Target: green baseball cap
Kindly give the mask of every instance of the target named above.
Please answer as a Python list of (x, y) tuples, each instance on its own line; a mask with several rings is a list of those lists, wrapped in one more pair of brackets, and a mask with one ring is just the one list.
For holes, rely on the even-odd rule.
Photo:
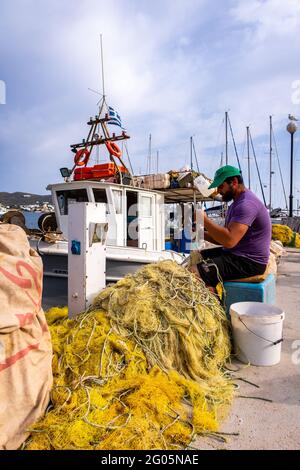
[(211, 184), (208, 189), (216, 188), (222, 184), (228, 177), (238, 176), (242, 175), (239, 169), (229, 165), (227, 165), (218, 169), (215, 173), (213, 182)]

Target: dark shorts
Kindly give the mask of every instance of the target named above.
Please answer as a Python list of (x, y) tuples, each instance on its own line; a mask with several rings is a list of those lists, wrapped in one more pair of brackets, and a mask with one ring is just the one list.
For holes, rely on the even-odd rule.
[(219, 276), (224, 281), (240, 279), (263, 274), (266, 269), (266, 265), (255, 262), (247, 258), (235, 255), (229, 252), (225, 251), (221, 247), (201, 251), (201, 255), (205, 261), (200, 262), (197, 266), (200, 275), (206, 285), (214, 287), (219, 283)]

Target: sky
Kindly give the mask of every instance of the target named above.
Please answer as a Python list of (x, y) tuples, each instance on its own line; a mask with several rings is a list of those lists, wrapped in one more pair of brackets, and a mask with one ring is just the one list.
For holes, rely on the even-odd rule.
[[(274, 173), (272, 181), (272, 207), (285, 207), (277, 157), (280, 161), (287, 197), (290, 193), (290, 136), (286, 130), (289, 113), (300, 118), (300, 73), (299, 62), (300, 0), (294, 0), (180, 0), (105, 0), (0, 0), (0, 150), (1, 154), (0, 191), (46, 194), (47, 184), (62, 181), (59, 168), (72, 167), (74, 154), (70, 150), (70, 144), (81, 142), (87, 135), (89, 117), (97, 115), (99, 95), (90, 90), (103, 91), (101, 68), (100, 34), (103, 42), (104, 88), (107, 102), (118, 112), (130, 138), (127, 145), (134, 172), (138, 174), (147, 172), (150, 133), (152, 154), (151, 169), (156, 172), (158, 151), (158, 172), (178, 170), (190, 163), (190, 139), (192, 135), (200, 171), (211, 178), (221, 162), (221, 154), (225, 152), (225, 111), (228, 111), (245, 180), (248, 185), (246, 126), (250, 127), (267, 202), (269, 202), (269, 116), (272, 116), (275, 139), (273, 146), (272, 166)], [(294, 135), (294, 206), (300, 199), (300, 131)], [(254, 158), (251, 154), (251, 189), (261, 198)], [(91, 164), (108, 160), (108, 156), (102, 148), (100, 154), (92, 153)], [(229, 163), (238, 166), (231, 138), (229, 133)]]

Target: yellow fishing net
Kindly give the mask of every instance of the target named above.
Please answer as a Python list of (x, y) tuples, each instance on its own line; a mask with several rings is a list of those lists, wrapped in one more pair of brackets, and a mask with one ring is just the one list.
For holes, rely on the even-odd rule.
[(291, 228), (285, 225), (276, 224), (272, 224), (272, 239), (275, 240), (280, 240), (283, 244), (285, 246), (300, 248), (300, 235), (292, 230)]
[(187, 448), (197, 434), (217, 432), (219, 420), (225, 416), (233, 395), (233, 384), (225, 375), (222, 368), (230, 354), (230, 343), (226, 315), (215, 296), (197, 279), (188, 271), (171, 261), (164, 261), (159, 263), (146, 266), (134, 275), (129, 275), (113, 286), (106, 289), (98, 295), (90, 311), (86, 312), (71, 320), (67, 318), (67, 309), (52, 309), (46, 314), (52, 337), (54, 355), (53, 362), (54, 385), (50, 405), (45, 416), (33, 428), (25, 449), (179, 449)]

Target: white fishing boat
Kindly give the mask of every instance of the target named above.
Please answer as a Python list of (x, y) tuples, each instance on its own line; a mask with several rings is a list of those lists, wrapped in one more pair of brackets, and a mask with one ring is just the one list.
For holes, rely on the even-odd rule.
[[(39, 222), (41, 233), (29, 236), (31, 246), (42, 256), (44, 268), (44, 307), (56, 304), (65, 304), (67, 292), (69, 240), (68, 239), (68, 221), (70, 204), (78, 202), (105, 203), (108, 228), (106, 244), (106, 282), (115, 282), (146, 264), (168, 259), (183, 263), (188, 249), (183, 253), (178, 252), (183, 245), (179, 240), (177, 251), (166, 249), (166, 214), (173, 210), (166, 211), (167, 205), (195, 206), (198, 201), (211, 200), (195, 187), (169, 188), (164, 187), (159, 190), (154, 190), (136, 185), (136, 180), (126, 167), (121, 157), (121, 153), (115, 141), (130, 138), (124, 131), (119, 135), (114, 134), (110, 135), (107, 126), (111, 118), (107, 112), (102, 118), (100, 114), (88, 122), (91, 127), (88, 138), (80, 143), (71, 146), (75, 154), (73, 170), (62, 168), (61, 173), (64, 178), (63, 182), (49, 185), (47, 189), (51, 191), (54, 212), (41, 215)], [(93, 146), (105, 144), (109, 152), (109, 163), (87, 166)], [(175, 237), (182, 239), (187, 221), (186, 214), (182, 214), (185, 218), (182, 229), (178, 231)], [(96, 130), (100, 123), (103, 135), (96, 134)], [(197, 233), (193, 240), (193, 248), (197, 248)], [(116, 158), (122, 164), (117, 166)], [(78, 219), (78, 224), (83, 223)]]
[[(37, 250), (42, 257), (44, 266), (44, 295), (53, 296), (58, 300), (61, 295), (64, 299), (56, 304), (65, 304), (65, 296), (67, 291), (69, 243), (68, 238), (68, 221), (70, 204), (78, 202), (105, 203), (108, 228), (106, 244), (106, 282), (115, 282), (144, 265), (166, 259), (171, 259), (179, 263), (183, 262), (186, 256), (184, 253), (179, 253), (181, 245), (177, 243), (177, 251), (166, 249), (166, 225), (165, 220), (166, 210), (165, 201), (169, 204), (193, 204), (195, 214), (196, 201), (209, 199), (194, 187), (176, 188), (161, 186), (157, 189), (142, 187), (122, 159), (122, 153), (116, 142), (130, 139), (121, 123), (121, 118), (107, 102), (103, 85), (103, 93), (100, 101), (98, 114), (88, 122), (89, 130), (87, 138), (76, 144), (71, 145), (71, 150), (74, 154), (74, 163), (72, 169), (64, 168), (60, 169), (64, 182), (51, 184), (46, 188), (51, 191), (54, 213), (43, 214), (39, 220), (40, 236), (35, 235), (29, 236), (31, 246)], [(93, 150), (101, 145), (107, 149), (109, 159), (107, 163), (88, 165)], [(117, 127), (119, 134), (110, 132), (110, 124)], [(78, 224), (83, 223), (78, 219)]]
[[(70, 171), (66, 168), (61, 169), (61, 173), (64, 178), (64, 182), (49, 185), (47, 189), (51, 191), (54, 213), (42, 215), (39, 221), (39, 226), (42, 232), (40, 236), (33, 235), (29, 237), (31, 246), (42, 256), (44, 268), (44, 296), (54, 299), (54, 303), (64, 303), (67, 291), (68, 265), (68, 216), (70, 204), (77, 202), (105, 203), (108, 228), (106, 247), (106, 282), (113, 282), (117, 281), (129, 273), (134, 272), (143, 265), (165, 259), (172, 259), (181, 263), (185, 257), (181, 254), (165, 249), (165, 218), (164, 195), (159, 192), (134, 186), (134, 179), (122, 160), (120, 150), (115, 142), (129, 137), (123, 130), (120, 135), (110, 134), (107, 125), (111, 122), (111, 117), (108, 113), (112, 108), (104, 108), (105, 102), (103, 101), (99, 114), (89, 121), (90, 129), (87, 139), (71, 147), (75, 154), (73, 167)], [(109, 152), (109, 163), (87, 166), (93, 147), (105, 144)], [(101, 126), (102, 135), (96, 132)], [(117, 164), (116, 158), (120, 161), (121, 166)], [(57, 302), (58, 297), (62, 298), (61, 302)]]
[(125, 185), (102, 181), (92, 181), (86, 180), (61, 183), (49, 185), (47, 189), (51, 190), (53, 203), (55, 210), (55, 217), (44, 218), (44, 228), (50, 227), (51, 223), (57, 224), (57, 228), (53, 231), (45, 231), (45, 236), (39, 239), (35, 237), (30, 240), (31, 246), (37, 250), (43, 259), (45, 277), (67, 278), (68, 274), (68, 211), (69, 205), (75, 202), (98, 202), (105, 203), (107, 208), (106, 212), (108, 225), (106, 257), (106, 276), (107, 282), (117, 281), (129, 273), (135, 271), (144, 264), (155, 262), (164, 259), (172, 259), (178, 262), (183, 262), (184, 256), (171, 250), (165, 250), (165, 216), (164, 195), (157, 191), (148, 190)]

